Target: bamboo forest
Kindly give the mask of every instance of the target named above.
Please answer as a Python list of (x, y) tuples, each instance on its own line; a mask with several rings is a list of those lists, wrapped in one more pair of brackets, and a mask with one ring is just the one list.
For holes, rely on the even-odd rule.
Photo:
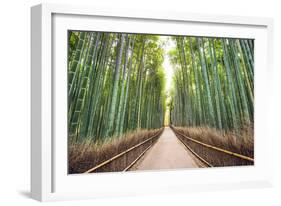
[(170, 36), (142, 34), (74, 31), (68, 31), (68, 38), (68, 151), (69, 173), (85, 173), (141, 170), (150, 169), (225, 166), (252, 165), (254, 152), (254, 40), (216, 37)]

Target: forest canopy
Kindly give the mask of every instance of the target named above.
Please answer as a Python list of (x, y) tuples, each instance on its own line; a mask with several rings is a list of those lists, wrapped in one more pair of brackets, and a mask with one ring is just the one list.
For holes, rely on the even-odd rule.
[[(246, 125), (253, 124), (254, 118), (254, 40), (244, 39), (173, 36), (168, 37), (165, 41), (172, 41), (174, 46), (167, 51), (165, 44), (159, 35), (115, 33), (97, 32), (69, 31), (68, 38), (69, 45), (68, 54), (68, 131), (70, 139), (74, 141), (89, 139), (96, 141), (119, 136), (127, 132), (143, 129), (155, 129), (160, 128), (167, 124), (172, 124), (176, 126), (203, 126), (215, 128), (222, 130), (237, 132)], [(163, 63), (168, 56), (173, 73), (172, 77), (167, 76)], [(172, 84), (169, 92), (165, 90), (166, 78), (172, 78)]]

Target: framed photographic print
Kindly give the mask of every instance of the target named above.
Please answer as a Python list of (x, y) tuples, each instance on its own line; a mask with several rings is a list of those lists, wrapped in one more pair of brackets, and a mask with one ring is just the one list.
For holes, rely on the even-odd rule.
[(32, 174), (31, 189), (32, 197), (40, 201), (67, 199), (75, 199), (166, 192), (191, 191), (264, 186), (270, 186), (272, 178), (272, 137), (267, 122), (267, 109), (270, 105), (267, 92), (272, 76), (272, 20), (265, 18), (221, 16), (139, 11), (128, 11), (48, 4), (35, 6), (31, 9), (32, 71)]

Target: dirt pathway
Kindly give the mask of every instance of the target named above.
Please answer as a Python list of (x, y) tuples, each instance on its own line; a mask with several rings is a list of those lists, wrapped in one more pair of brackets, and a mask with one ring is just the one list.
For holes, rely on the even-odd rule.
[(152, 148), (148, 150), (142, 158), (130, 169), (131, 171), (136, 170), (148, 170), (167, 169), (188, 168), (192, 168), (203, 167), (202, 163), (199, 162), (192, 154), (178, 139), (172, 130), (167, 126), (158, 140)]

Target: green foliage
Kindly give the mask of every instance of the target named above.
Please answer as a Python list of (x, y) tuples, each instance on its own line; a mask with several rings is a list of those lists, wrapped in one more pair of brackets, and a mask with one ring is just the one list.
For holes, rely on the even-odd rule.
[(157, 35), (123, 34), (99, 32), (83, 32), (71, 31), (68, 38), (68, 125), (70, 138), (76, 142), (88, 138), (96, 141), (119, 136), (127, 132), (142, 129), (154, 129), (163, 127), (166, 107), (169, 107), (170, 123), (179, 126), (205, 126), (214, 127), (223, 130), (237, 130), (245, 124), (253, 122), (254, 80), (254, 45), (253, 40), (171, 36), (168, 40), (175, 42), (176, 47), (168, 51), (169, 60), (173, 66), (174, 72), (172, 88), (168, 96), (165, 92), (165, 74), (163, 66), (166, 42), (162, 41)]
[(235, 130), (237, 133), (243, 125), (253, 122), (253, 87), (253, 40), (192, 37), (172, 37), (177, 46), (169, 52), (169, 58), (174, 67), (175, 72), (173, 80), (174, 84), (170, 103), (171, 123), (177, 126), (207, 126), (227, 130)]
[(126, 34), (121, 34), (97, 32), (69, 32), (68, 93), (68, 116), (69, 136), (72, 141), (79, 141), (88, 138), (96, 141), (119, 136), (126, 132), (141, 129), (153, 129), (162, 127), (164, 125), (165, 103), (165, 96), (164, 92), (165, 84), (165, 75), (162, 66), (164, 58), (164, 52), (158, 36), (152, 35)]

